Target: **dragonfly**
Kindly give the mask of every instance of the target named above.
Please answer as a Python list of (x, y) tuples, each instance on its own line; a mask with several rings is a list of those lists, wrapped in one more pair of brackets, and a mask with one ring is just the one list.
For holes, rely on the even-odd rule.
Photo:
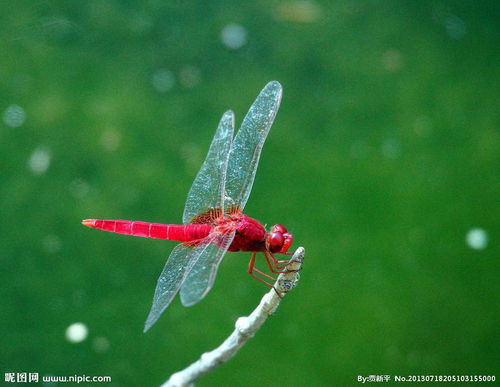
[(281, 102), (282, 87), (278, 81), (271, 81), (263, 88), (248, 111), (236, 136), (234, 136), (234, 113), (230, 110), (224, 113), (219, 123), (206, 157), (189, 191), (184, 210), (182, 224), (162, 224), (139, 221), (86, 219), (81, 222), (84, 226), (116, 233), (151, 238), (163, 239), (181, 242), (172, 251), (157, 282), (151, 309), (145, 323), (144, 333), (151, 328), (170, 304), (180, 290), (180, 300), (184, 306), (191, 306), (203, 299), (213, 286), (218, 268), (226, 252), (252, 252), (247, 272), (257, 280), (271, 287), (269, 280), (274, 280), (273, 276), (254, 267), (257, 253), (262, 253), (271, 273), (286, 272), (287, 260), (278, 260), (275, 254), (290, 254), (288, 250), (294, 238), (281, 223), (272, 226), (269, 231), (258, 221), (244, 214), (243, 210), (250, 194), (262, 149)]

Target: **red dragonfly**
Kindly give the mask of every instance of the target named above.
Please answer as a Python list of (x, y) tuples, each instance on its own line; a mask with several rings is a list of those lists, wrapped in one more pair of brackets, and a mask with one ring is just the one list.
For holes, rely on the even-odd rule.
[(156, 322), (180, 289), (181, 302), (185, 306), (190, 306), (200, 301), (212, 288), (218, 267), (226, 251), (245, 251), (252, 252), (248, 270), (250, 275), (269, 286), (273, 286), (258, 275), (274, 280), (272, 276), (256, 269), (255, 262), (257, 252), (262, 252), (271, 272), (278, 273), (287, 268), (284, 260), (278, 260), (274, 254), (279, 253), (286, 254), (292, 242), (292, 236), (283, 225), (276, 224), (267, 232), (262, 224), (242, 213), (253, 184), (262, 148), (279, 107), (283, 88), (276, 80), (267, 84), (257, 97), (243, 121), (242, 125), (233, 141), (234, 125), (234, 115), (232, 111), (225, 112), (220, 121), (206, 158), (190, 189), (185, 206), (182, 225), (153, 223), (137, 221), (88, 219), (81, 222), (86, 226), (117, 233), (152, 238), (164, 239), (183, 242), (173, 249), (158, 280), (151, 310), (145, 324), (145, 332)]

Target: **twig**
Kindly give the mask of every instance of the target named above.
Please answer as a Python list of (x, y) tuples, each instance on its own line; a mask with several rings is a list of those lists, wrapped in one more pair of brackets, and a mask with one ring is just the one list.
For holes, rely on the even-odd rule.
[(242, 317), (238, 318), (235, 325), (235, 329), (229, 337), (218, 347), (210, 352), (207, 352), (201, 355), (200, 359), (184, 369), (171, 375), (168, 381), (163, 384), (162, 387), (183, 387), (192, 386), (192, 383), (202, 376), (218, 366), (224, 363), (234, 356), (243, 345), (252, 337), (265, 321), (277, 308), (283, 296), (289, 291), (295, 287), (299, 279), (299, 271), (301, 267), (305, 251), (303, 247), (299, 247), (294, 253), (287, 266), (288, 272), (280, 274), (274, 286), (274, 288), (264, 295), (256, 309), (247, 317)]

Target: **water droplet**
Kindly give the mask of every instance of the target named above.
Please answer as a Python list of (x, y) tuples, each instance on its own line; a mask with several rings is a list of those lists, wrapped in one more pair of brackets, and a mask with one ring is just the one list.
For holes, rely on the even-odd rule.
[(28, 161), (28, 165), (32, 172), (36, 175), (41, 175), (45, 173), (50, 165), (51, 159), (50, 148), (43, 146), (38, 146), (33, 152), (30, 157)]
[(477, 250), (481, 250), (487, 247), (488, 241), (488, 236), (485, 230), (479, 228), (475, 228), (468, 231), (466, 237), (466, 242), (469, 247)]
[(242, 26), (238, 24), (232, 23), (224, 27), (221, 32), (221, 40), (225, 46), (231, 49), (239, 49), (247, 43), (247, 30)]
[(87, 338), (88, 334), (88, 330), (87, 326), (83, 323), (79, 322), (70, 325), (66, 330), (66, 331), (65, 335), (67, 340), (68, 341), (72, 343), (78, 343), (83, 341)]
[(26, 119), (26, 114), (23, 108), (18, 105), (13, 104), (9, 106), (4, 110), (3, 115), (3, 120), (6, 125), (12, 127), (19, 127), (23, 125)]

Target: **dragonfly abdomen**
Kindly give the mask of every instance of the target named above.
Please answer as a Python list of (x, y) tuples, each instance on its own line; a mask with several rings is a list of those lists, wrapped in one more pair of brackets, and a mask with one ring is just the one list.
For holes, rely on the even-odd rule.
[(128, 235), (152, 238), (163, 239), (185, 242), (186, 241), (191, 241), (205, 238), (210, 232), (212, 227), (207, 224), (190, 224), (186, 225), (162, 224), (138, 221), (118, 220), (107, 220), (89, 219), (82, 222), (85, 226), (111, 232)]

